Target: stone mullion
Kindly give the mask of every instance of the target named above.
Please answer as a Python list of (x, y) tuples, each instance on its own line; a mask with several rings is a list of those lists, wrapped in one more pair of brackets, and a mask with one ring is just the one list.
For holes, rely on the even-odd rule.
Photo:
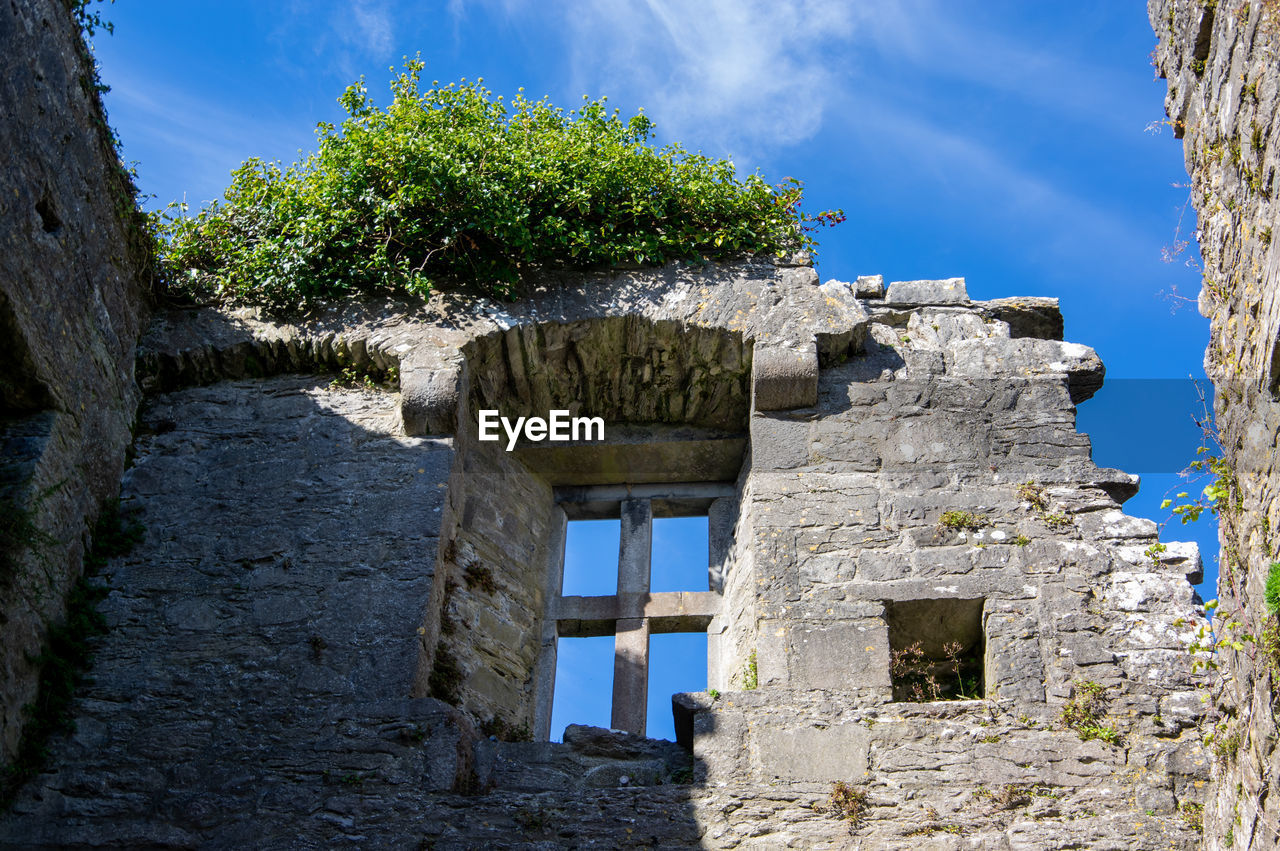
[(641, 735), (645, 733), (646, 721), (650, 624), (644, 616), (644, 606), (649, 593), (652, 531), (652, 507), (649, 499), (628, 499), (622, 501), (620, 508), (621, 523), (618, 574), (618, 612), (620, 616), (615, 631), (615, 660), (611, 724), (613, 728)]
[(534, 731), (535, 741), (549, 741), (558, 652), (558, 622), (555, 616), (555, 609), (562, 594), (564, 557), (567, 527), (567, 518), (564, 511), (557, 508), (553, 513), (547, 555), (548, 570), (544, 593), (546, 604), (546, 615), (542, 620), (539, 653), (534, 674)]

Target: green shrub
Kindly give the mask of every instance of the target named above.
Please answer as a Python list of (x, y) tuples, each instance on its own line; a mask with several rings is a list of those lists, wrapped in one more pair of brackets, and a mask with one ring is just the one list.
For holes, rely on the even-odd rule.
[(1280, 613), (1280, 562), (1270, 564), (1265, 586), (1265, 601), (1269, 614), (1274, 615)]
[(319, 299), (366, 293), (427, 293), (435, 281), (477, 281), (500, 295), (510, 295), (523, 272), (547, 268), (588, 268), (804, 249), (813, 246), (812, 228), (844, 220), (841, 211), (801, 214), (802, 185), (794, 179), (774, 188), (756, 174), (738, 179), (732, 163), (687, 152), (677, 144), (656, 150), (649, 143), (654, 125), (642, 112), (625, 121), (601, 99), (568, 111), (519, 95), (508, 105), (476, 81), (418, 87), (423, 62), (413, 59), (391, 85), (393, 100), (384, 110), (376, 108), (362, 80), (349, 87), (339, 100), (349, 116), (340, 126), (320, 124), (317, 152), (289, 167), (252, 158), (234, 171), (224, 199), (191, 216), (180, 214), (160, 223), (171, 289), (191, 298), (291, 308)]

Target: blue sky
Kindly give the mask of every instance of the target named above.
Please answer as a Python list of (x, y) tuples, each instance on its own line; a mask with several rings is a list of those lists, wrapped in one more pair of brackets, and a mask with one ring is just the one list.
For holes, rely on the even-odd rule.
[[(1127, 508), (1151, 516), (1197, 444), (1189, 386), (1114, 381), (1199, 378), (1208, 325), (1178, 294), (1195, 298), (1200, 275), (1181, 261), (1162, 263), (1160, 249), (1194, 232), (1179, 141), (1161, 127), (1164, 81), (1155, 81), (1147, 57), (1155, 42), (1142, 3), (1080, 0), (1069, 4), (944, 0), (862, 3), (821, 0), (599, 0), (592, 2), (537, 0), (286, 2), (120, 0), (105, 10), (116, 31), (96, 38), (110, 115), (152, 207), (183, 197), (194, 204), (219, 196), (231, 170), (250, 155), (291, 161), (312, 146), (316, 122), (341, 120), (337, 96), (361, 74), (384, 100), (390, 67), (420, 51), (428, 79), (482, 78), (493, 91), (510, 96), (519, 87), (567, 107), (604, 94), (627, 115), (644, 106), (661, 139), (725, 157), (776, 182), (791, 175), (807, 182), (809, 210), (844, 207), (849, 220), (823, 236), (818, 268), (823, 279), (882, 273), (888, 280), (964, 276), (973, 298), (1047, 294), (1062, 298), (1068, 339), (1096, 347), (1108, 367), (1111, 385), (1081, 408), (1081, 426), (1093, 434), (1099, 463), (1147, 474), (1143, 493)], [(1204, 522), (1196, 535), (1208, 545), (1213, 533)]]

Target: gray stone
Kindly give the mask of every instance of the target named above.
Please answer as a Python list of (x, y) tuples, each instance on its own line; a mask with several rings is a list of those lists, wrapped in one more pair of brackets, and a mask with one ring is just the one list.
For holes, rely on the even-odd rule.
[(869, 731), (861, 725), (845, 724), (840, 726), (787, 728), (762, 726), (753, 731), (754, 746), (758, 754), (761, 779), (767, 782), (773, 779), (818, 782), (857, 782), (863, 778), (868, 768)]
[(1013, 339), (987, 338), (955, 340), (948, 347), (948, 372), (954, 375), (977, 379), (990, 378), (1034, 378), (1044, 376), (1062, 376), (1067, 380), (1073, 402), (1079, 403), (1091, 397), (1101, 386), (1105, 370), (1094, 350), (1081, 344), (1026, 338)]
[[(1195, 551), (1172, 544), (1160, 565), (1143, 556), (1157, 530), (1118, 511), (1135, 480), (1093, 465), (1073, 407), (1103, 379), (1093, 350), (1063, 342), (1056, 300), (968, 302), (962, 280), (895, 283), (882, 301), (875, 281), (821, 284), (805, 257), (532, 278), (521, 298), (502, 304), (459, 287), (417, 303), (331, 304), (294, 323), (247, 309), (164, 311), (142, 341), (135, 371), (149, 396), (122, 493), (148, 530), (137, 550), (107, 565), (109, 634), (99, 640), (94, 673), (73, 707), (78, 732), (53, 738), (50, 763), (0, 819), (0, 845), (492, 847), (639, 845), (662, 847), (891, 847), (963, 834), (973, 847), (1195, 847), (1199, 839), (1172, 807), (1199, 800), (1209, 760), (1196, 729), (1213, 721), (1189, 696), (1205, 681), (1183, 649), (1201, 613), (1188, 583)], [(708, 691), (674, 698), (678, 743), (645, 739), (643, 711), (614, 714), (632, 733), (569, 726), (563, 743), (548, 742), (558, 646), (580, 635), (614, 636), (616, 708), (644, 704), (650, 632), (708, 630)], [(707, 589), (650, 592), (649, 518), (708, 513)], [(3, 440), (14, 469), (30, 470), (65, 437), (33, 364), (43, 342), (25, 325), (11, 359), (20, 379), (11, 397), (31, 415)], [(571, 521), (624, 516), (622, 551), (600, 554), (600, 569), (621, 572), (616, 596), (562, 597), (565, 539)], [(605, 419), (609, 436), (553, 448), (528, 439), (514, 450), (479, 438), (478, 411), (491, 407), (519, 417), (561, 409)], [(1105, 713), (1121, 744), (1084, 740), (1057, 720), (1085, 677), (1106, 684)], [(953, 641), (981, 683), (982, 699), (911, 701), (910, 677), (933, 678), (946, 698)], [(401, 371), (398, 389), (342, 389), (301, 373), (351, 368)], [(834, 781), (866, 791), (868, 810), (855, 836), (828, 808)], [(1237, 436), (1252, 458), (1268, 457), (1272, 430), (1249, 426)], [(1027, 481), (1044, 488), (1045, 508), (1018, 490)]]
[(898, 281), (890, 283), (884, 298), (885, 305), (965, 304), (969, 302), (964, 278), (952, 278), (943, 280)]
[(817, 403), (818, 361), (816, 344), (810, 343), (801, 345), (781, 345), (757, 346), (753, 356), (753, 408), (759, 411), (772, 411), (810, 407)]
[(853, 286), (855, 294), (858, 298), (867, 299), (882, 299), (885, 295), (885, 283), (882, 275), (872, 275), (868, 276), (858, 276)]
[(136, 342), (147, 320), (151, 261), (149, 241), (132, 212), (134, 186), (121, 169), (98, 94), (93, 89), (93, 59), (67, 6), (53, 0), (20, 0), (0, 10), (0, 95), (7, 116), (0, 129), (6, 164), (0, 176), (0, 426), (0, 512), (29, 511), (46, 542), (39, 552), (8, 539), (0, 542), (0, 575), (5, 591), (0, 597), (0, 766), (13, 756), (27, 716), (22, 707), (35, 699), (39, 657), (47, 625), (64, 619), (64, 598), (83, 568), (83, 547), (100, 507), (117, 495), (140, 393), (133, 381)]

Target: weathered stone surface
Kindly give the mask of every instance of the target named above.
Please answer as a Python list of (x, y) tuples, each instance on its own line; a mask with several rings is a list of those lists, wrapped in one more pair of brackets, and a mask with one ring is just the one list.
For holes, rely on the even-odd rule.
[(799, 346), (757, 346), (753, 356), (753, 409), (760, 411), (772, 411), (811, 407), (817, 402), (818, 370), (817, 344), (810, 343)]
[[(1179, 644), (1200, 612), (1186, 580), (1194, 551), (1171, 546), (1167, 563), (1141, 562), (1155, 530), (1118, 509), (1135, 480), (1094, 466), (1074, 420), (1073, 389), (1102, 376), (1090, 349), (1013, 333), (1014, 322), (1047, 323), (1057, 307), (951, 303), (878, 307), (870, 318), (848, 287), (818, 286), (810, 268), (751, 263), (692, 274), (680, 268), (599, 279), (590, 295), (566, 279), (507, 306), (442, 294), (425, 306), (349, 305), (290, 326), (243, 311), (161, 316), (140, 359), (152, 392), (124, 493), (147, 522), (147, 541), (108, 571), (112, 590), (98, 676), (77, 710), (79, 731), (56, 742), (52, 771), (29, 786), (0, 827), (0, 842), (74, 845), (97, 841), (226, 847), (277, 843), (468, 847), (604, 845), (632, 842), (670, 847), (847, 846), (851, 834), (824, 804), (836, 780), (868, 791), (868, 818), (851, 840), (876, 848), (963, 830), (985, 845), (1189, 847), (1195, 842), (1175, 808), (1198, 800), (1206, 769), (1187, 697), (1200, 684)], [(571, 726), (563, 744), (503, 740), (549, 729), (556, 635), (615, 630), (643, 617), (678, 619), (692, 613), (709, 626), (708, 692), (676, 700), (679, 744)], [(661, 503), (644, 488), (709, 475), (714, 523), (707, 584), (686, 593), (649, 594), (643, 554), (627, 543), (618, 599), (560, 598), (566, 503), (597, 484), (617, 491), (602, 509), (626, 514)], [(619, 435), (575, 456), (478, 440), (479, 405), (532, 415), (572, 406), (599, 413)], [(964, 655), (966, 699), (909, 703), (893, 656), (916, 643), (934, 679), (957, 677), (944, 654)], [(1107, 685), (1106, 718), (1122, 744), (1084, 742), (1057, 719), (1084, 679)], [(401, 393), (335, 389), (320, 379), (270, 375), (303, 370), (400, 365)], [(803, 353), (804, 374), (768, 375), (776, 353)], [(647, 688), (634, 663), (620, 700)], [(782, 411), (760, 404), (802, 390)], [(406, 431), (453, 429), (430, 439)]]
[(1105, 370), (1100, 359), (1091, 348), (1079, 344), (1029, 338), (1009, 339), (959, 339), (948, 347), (950, 370), (958, 375), (974, 378), (1025, 377), (1060, 374), (1067, 378), (1073, 401), (1078, 403), (1089, 398), (1101, 387)]
[[(1149, 0), (1148, 13), (1159, 42), (1151, 57), (1159, 75), (1169, 80), (1165, 105), (1173, 137), (1181, 139), (1190, 183), (1188, 195), (1197, 215), (1196, 234), (1204, 276), (1197, 307), (1210, 321), (1210, 341), (1203, 359), (1206, 373), (1214, 383), (1214, 421), (1232, 492), (1219, 514), (1221, 550), (1217, 595), (1227, 619), (1241, 623), (1240, 631), (1254, 635), (1272, 627), (1264, 599), (1266, 580), (1276, 558), (1275, 530), (1280, 527), (1280, 472), (1277, 468), (1276, 436), (1280, 431), (1280, 288), (1277, 284), (1275, 231), (1280, 225), (1275, 176), (1280, 149), (1280, 66), (1277, 39), (1278, 10), (1273, 2), (1197, 3), (1186, 0)], [(1275, 848), (1280, 806), (1274, 783), (1278, 734), (1273, 711), (1276, 675), (1265, 653), (1225, 653), (1211, 712), (1215, 743), (1214, 774), (1205, 807), (1206, 848)], [(1139, 612), (1146, 608), (1145, 586), (1135, 577), (1120, 588)]]
[(901, 281), (890, 283), (883, 299), (887, 305), (918, 305), (964, 303), (969, 302), (964, 278), (952, 278), (943, 280), (931, 280)]
[[(736, 521), (721, 532), (721, 595), (709, 683), (720, 695), (685, 695), (678, 701), (682, 747), (609, 731), (570, 727), (565, 744), (506, 742), (476, 736), (479, 725), (509, 733), (535, 721), (533, 670), (540, 648), (554, 526), (551, 487), (515, 454), (476, 440), (471, 391), (461, 392), (452, 440), (405, 436), (393, 394), (337, 389), (304, 377), (223, 383), (156, 396), (147, 410), (125, 496), (142, 509), (149, 534), (141, 549), (110, 568), (109, 634), (75, 734), (57, 743), (54, 772), (30, 787), (0, 826), (0, 841), (76, 844), (91, 836), (176, 845), (264, 843), (282, 835), (332, 845), (332, 830), (378, 847), (433, 841), (446, 846), (613, 841), (620, 818), (643, 840), (670, 847), (731, 847), (770, 843), (839, 847), (850, 839), (847, 825), (823, 812), (832, 781), (855, 783), (870, 792), (870, 816), (856, 836), (869, 847), (892, 847), (923, 826), (957, 827), (986, 842), (1190, 847), (1194, 840), (1170, 808), (1196, 799), (1205, 768), (1193, 731), (1195, 679), (1177, 645), (1197, 611), (1185, 578), (1193, 551), (1173, 547), (1168, 565), (1135, 565), (1133, 554), (1151, 542), (1149, 526), (1124, 516), (1103, 485), (1133, 482), (1093, 466), (1076, 431), (1063, 379), (950, 377), (944, 363), (903, 358), (937, 336), (938, 350), (1000, 330), (975, 311), (904, 319), (923, 339), (871, 350), (819, 371), (815, 406), (802, 412), (751, 414), (750, 464), (739, 477)], [(893, 702), (887, 601), (981, 600), (985, 701)], [(1129, 749), (1082, 742), (1055, 719), (1079, 678), (1108, 682), (1114, 723)], [(1000, 784), (1042, 785), (1049, 796), (1001, 810), (980, 796)], [(1025, 480), (1043, 482), (1050, 511), (1069, 512), (1069, 524), (1049, 526), (1016, 490)], [(943, 529), (940, 517), (952, 509), (985, 515), (981, 529)], [(1141, 769), (1146, 815), (1125, 778)], [(473, 347), (459, 365), (464, 383), (476, 375)], [(362, 350), (336, 331), (328, 350)]]
[(49, 623), (62, 620), (64, 596), (81, 572), (86, 532), (101, 505), (117, 493), (139, 394), (133, 382), (134, 346), (147, 314), (143, 269), (149, 262), (147, 242), (132, 215), (132, 185), (118, 163), (93, 82), (93, 60), (65, 3), (48, 0), (19, 0), (0, 10), (0, 150), (5, 151), (0, 180), (0, 420), (0, 511), (28, 510), (48, 541), (37, 554), (19, 542), (0, 540), (0, 713), (0, 767), (12, 756), (25, 720), (23, 707), (35, 698), (36, 665)]
[(885, 283), (882, 275), (873, 275), (871, 276), (858, 276), (853, 286), (855, 294), (861, 299), (882, 299), (885, 295)]

